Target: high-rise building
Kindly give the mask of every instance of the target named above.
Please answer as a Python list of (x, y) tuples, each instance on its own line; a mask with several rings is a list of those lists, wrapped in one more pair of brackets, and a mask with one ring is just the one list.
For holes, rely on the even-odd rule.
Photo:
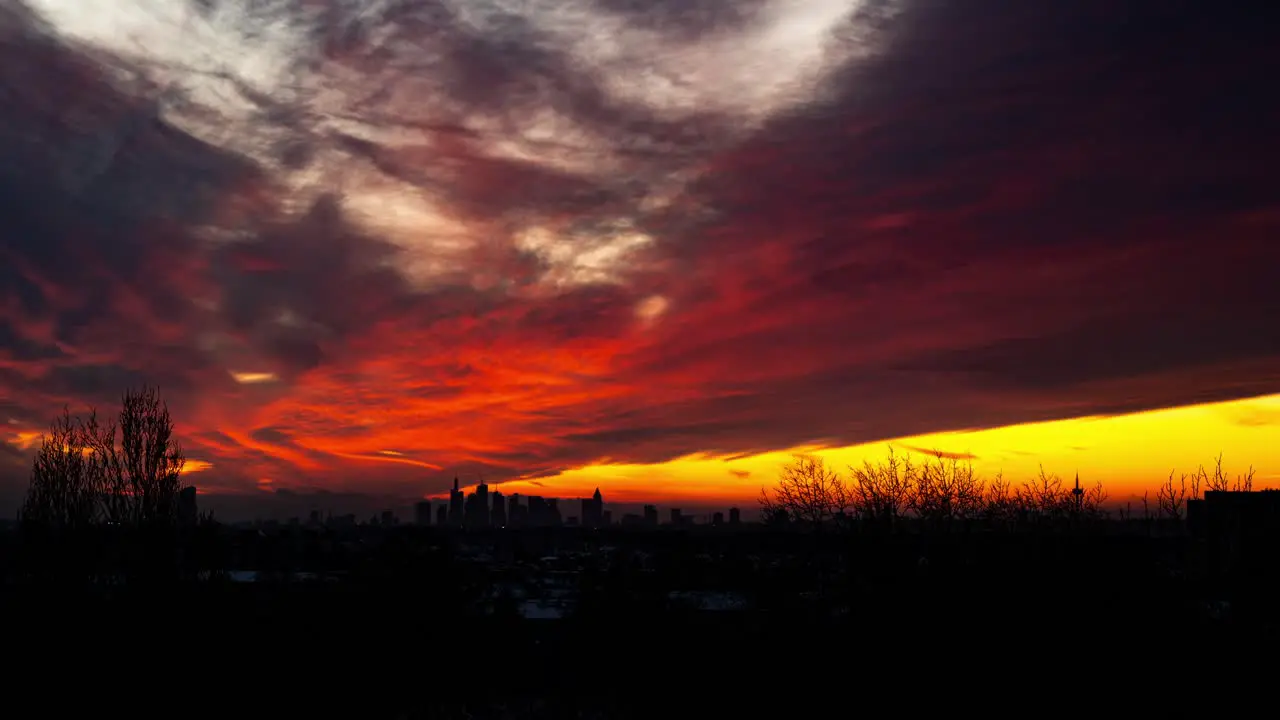
[(180, 524), (189, 526), (195, 524), (198, 518), (197, 501), (197, 488), (194, 486), (185, 486), (180, 491), (178, 501), (178, 516)]
[(670, 524), (673, 526), (679, 526), (683, 525), (684, 521), (681, 509), (677, 508), (672, 508), (670, 511)]
[(464, 525), (469, 528), (479, 528), (486, 527), (490, 524), (491, 507), (489, 500), (488, 486), (481, 482), (466, 500)]
[(528, 496), (528, 511), (527, 524), (536, 527), (542, 527), (550, 525), (549, 514), (546, 500), (540, 496)]
[(721, 512), (714, 512), (712, 519), (712, 525), (718, 527), (724, 524), (724, 514)]
[(507, 505), (507, 522), (509, 527), (522, 527), (528, 525), (528, 518), (527, 516), (528, 508), (520, 503), (519, 494), (513, 494), (508, 498)]
[(448, 512), (449, 508), (446, 504), (442, 504), (436, 508), (436, 522), (437, 526), (444, 527), (449, 524), (449, 517)]
[(729, 525), (740, 525), (740, 511), (738, 507), (733, 507), (729, 509)]
[(492, 494), (492, 501), (491, 520), (490, 524), (494, 527), (501, 528), (507, 526), (506, 506), (504, 497), (501, 492), (495, 490)]
[(656, 506), (652, 505), (645, 505), (643, 509), (644, 525), (651, 527), (656, 527), (659, 523), (659, 515)]
[(455, 475), (453, 487), (450, 493), (449, 512), (448, 521), (451, 526), (458, 527), (462, 525), (464, 517), (465, 505), (465, 500), (462, 492), (459, 488), (459, 480)]
[(561, 513), (558, 506), (558, 498), (549, 498), (546, 502), (547, 506), (548, 524), (554, 527), (560, 527), (563, 523)]
[(419, 500), (415, 506), (415, 524), (419, 526), (427, 526), (431, 524), (431, 503), (427, 500)]
[(596, 488), (591, 498), (581, 500), (581, 523), (584, 527), (593, 528), (599, 528), (603, 523), (603, 501), (599, 488)]

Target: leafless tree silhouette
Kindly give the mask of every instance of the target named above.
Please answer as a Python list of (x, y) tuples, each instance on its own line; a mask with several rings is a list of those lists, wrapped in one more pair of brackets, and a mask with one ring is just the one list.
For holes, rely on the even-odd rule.
[(1081, 508), (1085, 516), (1092, 519), (1099, 519), (1108, 516), (1104, 506), (1109, 497), (1109, 493), (1105, 490), (1101, 481), (1097, 481), (1095, 485), (1084, 492)]
[(64, 409), (63, 414), (53, 422), (34, 459), (30, 483), (20, 516), (24, 523), (56, 530), (78, 531), (96, 524), (100, 518), (98, 493), (101, 486), (100, 467), (91, 456), (91, 450), (86, 441), (82, 424)]
[(861, 468), (849, 467), (851, 478), (850, 490), (854, 506), (862, 518), (891, 527), (910, 508), (916, 471), (909, 459), (899, 459), (890, 447), (887, 459), (881, 463), (875, 464), (865, 460)]
[(777, 484), (771, 491), (762, 488), (759, 502), (766, 517), (777, 517), (782, 511), (790, 519), (814, 526), (818, 526), (845, 516), (852, 504), (850, 493), (843, 480), (838, 473), (828, 467), (822, 459), (809, 455), (796, 455), (782, 470)]
[(1157, 501), (1160, 514), (1168, 519), (1176, 520), (1181, 518), (1188, 492), (1187, 485), (1187, 475), (1183, 474), (1176, 484), (1174, 479), (1175, 471), (1171, 471), (1166, 481), (1158, 488)]
[(1061, 518), (1068, 514), (1071, 504), (1070, 493), (1064, 489), (1061, 478), (1055, 474), (1048, 474), (1041, 465), (1037, 478), (1024, 482), (1022, 486), (1015, 491), (1015, 497), (1020, 513), (1034, 520), (1051, 520)]
[(985, 490), (983, 514), (988, 522), (1008, 524), (1017, 518), (1017, 503), (1010, 482), (1004, 479), (1001, 471), (987, 484)]
[(1252, 491), (1253, 479), (1256, 471), (1251, 464), (1248, 469), (1246, 474), (1237, 476), (1233, 484), (1223, 467), (1223, 456), (1221, 452), (1214, 460), (1214, 467), (1212, 477), (1208, 473), (1202, 464), (1195, 473), (1196, 478), (1204, 483), (1207, 490), (1212, 491), (1229, 491), (1248, 492)]
[(53, 528), (76, 529), (100, 523), (131, 527), (171, 525), (176, 521), (181, 472), (186, 462), (181, 449), (173, 436), (174, 426), (167, 407), (154, 388), (124, 393), (118, 423), (102, 424), (93, 410), (86, 421), (75, 418), (64, 412), (45, 437), (34, 462), (32, 478), (22, 512), (23, 521)]
[(984, 506), (984, 486), (982, 480), (975, 474), (971, 463), (961, 464), (956, 458), (948, 459), (939, 451), (935, 456), (935, 461), (926, 462), (914, 469), (914, 476), (908, 475), (912, 489), (909, 500), (909, 507), (924, 524), (933, 525), (977, 517)]

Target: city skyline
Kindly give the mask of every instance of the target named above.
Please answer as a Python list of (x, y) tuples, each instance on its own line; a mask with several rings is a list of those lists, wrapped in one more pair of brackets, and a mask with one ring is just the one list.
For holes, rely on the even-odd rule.
[(578, 497), (596, 487), (621, 503), (748, 508), (793, 452), (818, 452), (839, 471), (895, 449), (923, 458), (932, 450), (971, 460), (979, 474), (1022, 482), (1038, 470), (1105, 484), (1116, 502), (1223, 455), (1232, 475), (1255, 467), (1257, 488), (1280, 486), (1280, 336), (1270, 330), (1280, 312), (1280, 207), (1270, 170), (1279, 98), (1253, 79), (1273, 70), (1270, 5), (1085, 0), (1042, 11), (1011, 0), (984, 7), (919, 0), (701, 0), (693, 20), (680, 2), (441, 0), (415, 9), (396, 3), (236, 3), (32, 0), (0, 4), (0, 153), (0, 209), (8, 229), (0, 251), (0, 509), (8, 517), (20, 504), (40, 434), (62, 410), (114, 412), (126, 389), (157, 385), (168, 403), (203, 503), (269, 507), (282, 494), (408, 500), (447, 491), (454, 475), (524, 494)]

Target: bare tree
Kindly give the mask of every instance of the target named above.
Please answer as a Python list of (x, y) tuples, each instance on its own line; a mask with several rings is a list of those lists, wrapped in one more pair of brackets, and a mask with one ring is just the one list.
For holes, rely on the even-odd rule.
[(1207, 490), (1214, 491), (1227, 491), (1231, 490), (1229, 479), (1223, 468), (1223, 456), (1221, 453), (1215, 459), (1214, 473), (1210, 478), (1203, 465), (1198, 468), (1197, 475), (1204, 478), (1207, 485)]
[(1246, 492), (1252, 491), (1255, 472), (1254, 466), (1250, 465), (1246, 474), (1238, 475), (1233, 482), (1223, 466), (1223, 455), (1221, 452), (1214, 460), (1214, 465), (1212, 475), (1205, 469), (1204, 465), (1200, 465), (1195, 472), (1190, 475), (1191, 484), (1190, 499), (1201, 499), (1201, 490), (1223, 492), (1227, 491)]
[(1176, 485), (1174, 479), (1175, 471), (1171, 471), (1166, 482), (1158, 488), (1157, 499), (1158, 507), (1161, 514), (1170, 519), (1180, 519), (1188, 492), (1187, 487), (1187, 475), (1183, 474)]
[(878, 465), (864, 460), (862, 468), (849, 467), (851, 478), (850, 490), (854, 505), (860, 515), (865, 519), (892, 525), (909, 508), (914, 490), (916, 471), (908, 459), (899, 459), (890, 447), (887, 459)]
[(181, 488), (180, 477), (185, 461), (182, 449), (173, 436), (174, 426), (167, 406), (154, 388), (144, 388), (139, 391), (126, 393), (123, 398), (118, 425), (101, 426), (92, 413), (86, 426), (88, 438), (103, 469), (102, 475), (106, 480), (104, 497), (108, 499), (108, 515), (116, 522), (138, 525), (172, 524), (177, 518), (178, 499)]
[(796, 455), (791, 462), (782, 468), (778, 482), (771, 492), (762, 488), (759, 502), (766, 517), (778, 517), (783, 513), (790, 519), (818, 527), (828, 522), (844, 516), (852, 504), (849, 491), (839, 474), (828, 467), (822, 459), (811, 455)]
[(909, 506), (923, 522), (930, 524), (944, 523), (952, 520), (976, 517), (983, 506), (983, 483), (975, 474), (971, 463), (962, 464), (955, 458), (948, 460), (941, 452), (934, 452), (936, 462), (926, 462), (919, 467), (914, 477), (914, 487), (909, 499)]
[(1237, 477), (1234, 488), (1236, 491), (1249, 492), (1253, 492), (1253, 481), (1256, 471), (1254, 467), (1250, 465), (1245, 475)]
[(1082, 499), (1081, 508), (1085, 516), (1090, 518), (1099, 519), (1105, 517), (1107, 513), (1104, 506), (1109, 497), (1109, 493), (1105, 490), (1101, 481), (1097, 481), (1093, 487), (1086, 490)]
[(1070, 493), (1064, 490), (1061, 478), (1055, 474), (1048, 474), (1041, 465), (1038, 476), (1034, 479), (1026, 482), (1014, 493), (1020, 512), (1034, 519), (1055, 519), (1065, 516), (1072, 505)]
[(81, 527), (102, 522), (133, 527), (171, 524), (176, 521), (181, 471), (186, 463), (181, 448), (173, 437), (174, 426), (168, 410), (155, 389), (147, 388), (125, 393), (117, 424), (102, 425), (93, 410), (85, 422), (66, 414), (54, 423), (34, 461), (32, 478), (22, 512), (24, 520), (56, 527)]
[(21, 510), (21, 518), (24, 524), (56, 530), (81, 530), (98, 522), (98, 490), (101, 483), (97, 474), (98, 468), (85, 441), (82, 426), (65, 408), (63, 414), (53, 422), (48, 433), (42, 437), (42, 442), (34, 460), (28, 491)]
[(984, 501), (984, 515), (989, 522), (1009, 522), (1015, 518), (1017, 506), (1010, 482), (1004, 479), (1003, 473), (999, 472), (986, 486)]

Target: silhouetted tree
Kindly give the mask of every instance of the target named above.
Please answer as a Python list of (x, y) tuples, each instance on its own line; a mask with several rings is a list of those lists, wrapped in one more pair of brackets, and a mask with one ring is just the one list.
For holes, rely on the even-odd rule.
[(64, 409), (63, 415), (53, 422), (48, 433), (44, 437), (34, 460), (28, 491), (19, 516), (25, 525), (60, 531), (79, 531), (94, 525), (99, 519), (99, 492), (101, 487), (100, 466), (91, 455), (82, 424)]
[(125, 527), (170, 526), (176, 523), (181, 472), (186, 462), (181, 449), (173, 436), (174, 426), (167, 407), (155, 389), (145, 388), (124, 394), (118, 422), (102, 425), (93, 410), (85, 422), (71, 416), (66, 411), (52, 426), (35, 458), (30, 485), (21, 515), (24, 522), (54, 529), (79, 529), (104, 522)]
[(822, 459), (808, 455), (796, 455), (791, 462), (782, 468), (778, 482), (772, 491), (762, 488), (759, 502), (766, 517), (774, 517), (782, 510), (792, 520), (818, 527), (845, 515), (852, 503), (849, 491), (840, 475), (828, 467)]
[(1215, 459), (1213, 473), (1211, 477), (1202, 464), (1194, 475), (1197, 485), (1203, 481), (1206, 490), (1215, 491), (1239, 491), (1248, 492), (1252, 491), (1253, 479), (1256, 471), (1251, 464), (1246, 474), (1237, 476), (1233, 484), (1223, 468), (1223, 456), (1221, 452)]
[(850, 466), (851, 480), (850, 489), (854, 506), (861, 517), (891, 529), (900, 517), (909, 509), (912, 499), (915, 470), (909, 459), (899, 459), (890, 447), (887, 459), (878, 465), (864, 460), (862, 469)]
[(1175, 472), (1171, 471), (1166, 481), (1158, 488), (1157, 497), (1158, 507), (1161, 515), (1172, 520), (1180, 519), (1187, 495), (1187, 477), (1184, 473), (1176, 485), (1174, 479)]
[(1071, 494), (1063, 486), (1061, 478), (1055, 474), (1046, 473), (1041, 465), (1037, 478), (1024, 483), (1014, 494), (1021, 513), (1033, 520), (1053, 520), (1062, 518), (1068, 515), (1073, 505)]
[(186, 459), (174, 436), (174, 426), (167, 406), (153, 387), (124, 394), (118, 424), (100, 425), (94, 412), (86, 423), (87, 439), (102, 470), (106, 485), (103, 489), (107, 518), (112, 522), (136, 526), (174, 525), (177, 520), (180, 477)]
[(1100, 519), (1108, 516), (1104, 506), (1109, 497), (1109, 493), (1105, 490), (1101, 481), (1097, 481), (1093, 487), (1085, 490), (1083, 497), (1082, 508), (1084, 515), (1089, 518), (1096, 519)]
[(1005, 480), (1001, 471), (985, 487), (983, 514), (987, 521), (993, 523), (1011, 523), (1017, 517), (1017, 506), (1016, 499), (1012, 491), (1011, 483)]
[(853, 501), (843, 479), (820, 458), (810, 455), (796, 455), (791, 462), (782, 468), (778, 482), (772, 493), (762, 488), (760, 501), (765, 517), (775, 521), (788, 519), (813, 530), (814, 545), (811, 556), (816, 563), (819, 601), (825, 603), (828, 587), (829, 562), (824, 537), (826, 527), (833, 522), (842, 529)]
[(940, 452), (935, 452), (936, 462), (927, 462), (914, 469), (914, 475), (908, 474), (908, 485), (912, 489), (909, 499), (909, 506), (926, 525), (932, 526), (958, 519), (977, 518), (983, 507), (984, 488), (981, 479), (975, 474), (971, 463), (961, 464), (956, 458), (948, 459)]

